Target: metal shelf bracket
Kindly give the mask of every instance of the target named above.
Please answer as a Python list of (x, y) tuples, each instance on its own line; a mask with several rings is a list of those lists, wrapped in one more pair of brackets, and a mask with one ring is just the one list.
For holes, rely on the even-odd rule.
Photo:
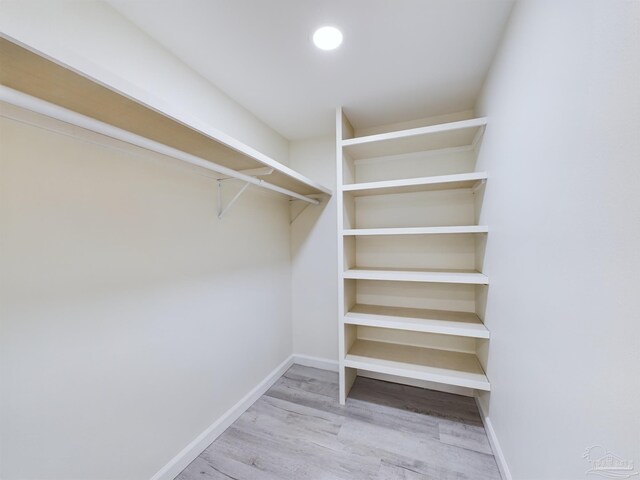
[[(316, 203), (310, 203), (306, 202), (301, 208), (291, 215), (290, 219), (290, 224), (293, 224), (296, 219), (306, 210), (309, 205), (319, 205), (323, 201), (324, 195), (319, 194), (317, 195), (309, 195), (308, 198), (316, 199)], [(296, 202), (300, 202), (301, 200), (293, 198), (289, 200), (291, 206), (296, 205)]]
[[(228, 203), (223, 207), (222, 191), (224, 183), (230, 181), (240, 181), (239, 179), (228, 176), (222, 176), (217, 179), (217, 188), (218, 210), (218, 218), (222, 219), (225, 215), (246, 190), (249, 186), (251, 182), (244, 182), (244, 185), (240, 189)], [(242, 174), (251, 176), (255, 178), (262, 176), (270, 175), (275, 170), (271, 168), (266, 167), (260, 168), (240, 171)]]
[[(228, 176), (221, 176), (217, 178), (217, 190), (218, 218), (222, 219), (247, 189), (251, 183), (244, 180)], [(309, 205), (316, 205), (321, 204), (322, 194), (306, 195), (300, 198), (290, 198), (290, 205), (295, 204), (292, 202), (299, 202), (304, 201), (304, 205), (295, 215), (290, 221), (291, 224)], [(225, 183), (230, 181), (239, 181), (243, 183), (242, 187), (239, 190), (228, 202), (225, 206), (223, 203), (223, 187)], [(243, 176), (250, 176), (258, 180), (258, 185), (263, 181), (257, 177), (271, 175), (275, 169), (266, 167), (252, 169), (239, 171)]]

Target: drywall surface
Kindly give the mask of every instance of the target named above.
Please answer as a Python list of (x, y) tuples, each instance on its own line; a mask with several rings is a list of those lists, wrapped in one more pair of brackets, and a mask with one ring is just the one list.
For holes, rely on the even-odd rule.
[[(337, 213), (335, 195), (328, 202), (325, 195), (321, 206), (308, 206), (291, 224), (292, 292), (292, 313), (294, 353), (338, 361), (337, 274), (336, 258), (337, 254)], [(335, 166), (335, 136), (290, 142), (290, 159), (292, 168), (334, 190), (336, 185)], [(293, 205), (294, 214), (299, 206)]]
[[(221, 221), (216, 216), (216, 182), (211, 172), (76, 129), (77, 137), (65, 135), (0, 117), (0, 479), (131, 480), (149, 479), (292, 353), (290, 288), (291, 280), (288, 199), (251, 187)], [(48, 124), (69, 133), (58, 121)]]
[[(516, 4), (506, 35), (487, 80), (477, 113), (490, 117), (477, 166), (489, 174), (480, 221), (490, 226), (484, 268), (490, 279), (485, 321), (491, 333), (487, 365), (492, 392), (482, 397), (514, 480), (570, 480), (597, 477), (586, 473), (595, 466), (592, 462), (610, 452), (640, 469), (640, 326), (637, 303), (640, 286), (640, 161), (640, 2), (623, 0), (555, 1), (524, 1)], [(595, 473), (606, 476), (602, 466)]]
[[(288, 142), (276, 132), (205, 79), (197, 74), (146, 34), (104, 2), (97, 0), (3, 0), (0, 4), (0, 32), (44, 53), (127, 94), (188, 123), (192, 117), (204, 122), (212, 128), (227, 134), (283, 163), (287, 164)], [(220, 68), (230, 68), (227, 64)]]

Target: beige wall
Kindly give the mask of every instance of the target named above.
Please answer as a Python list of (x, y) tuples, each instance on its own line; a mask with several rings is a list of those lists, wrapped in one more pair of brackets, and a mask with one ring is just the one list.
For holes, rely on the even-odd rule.
[[(1, 117), (0, 122), (0, 433), (0, 477), (4, 479), (146, 479), (154, 474), (291, 354), (291, 280), (288, 199), (251, 187), (222, 221), (216, 217), (216, 183), (209, 172), (96, 135), (77, 131), (75, 138)], [(52, 120), (48, 126), (68, 133), (68, 128)]]
[[(337, 277), (337, 221), (336, 200), (334, 195), (328, 202), (326, 196), (321, 206), (308, 208), (292, 223), (291, 230), (292, 285), (292, 313), (294, 352), (297, 354), (317, 357), (335, 362), (338, 360)], [(334, 190), (336, 181), (335, 168), (335, 137), (331, 136), (291, 142), (290, 149), (291, 166), (305, 175)]]
[(583, 457), (584, 449), (596, 445), (640, 466), (640, 325), (637, 303), (640, 287), (640, 55), (640, 2), (620, 0), (560, 1), (532, 1), (517, 3), (509, 27), (488, 79), (478, 113), (490, 117), (477, 166), (489, 173), (480, 222), (490, 226), (484, 266), (490, 282), (485, 321), (491, 333), (487, 369), (493, 392), (482, 399), (503, 449), (514, 480), (583, 480), (590, 465)]

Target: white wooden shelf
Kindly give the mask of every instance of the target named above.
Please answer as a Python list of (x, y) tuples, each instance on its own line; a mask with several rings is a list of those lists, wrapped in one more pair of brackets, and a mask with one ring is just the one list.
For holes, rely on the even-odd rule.
[(343, 278), (348, 279), (375, 280), (420, 282), (463, 284), (468, 284), (485, 285), (489, 283), (487, 276), (479, 272), (472, 270), (447, 270), (399, 269), (375, 267), (355, 267), (344, 271)]
[[(3, 101), (72, 123), (72, 117), (64, 112), (56, 114), (54, 106), (76, 115), (75, 120), (81, 116), (94, 121), (79, 125), (85, 128), (100, 122), (133, 135), (130, 142), (142, 146), (132, 139), (136, 136), (149, 141), (142, 147), (230, 176), (235, 176), (256, 185), (316, 203), (309, 195), (332, 194), (331, 190), (307, 178), (299, 173), (232, 137), (211, 127), (206, 123), (194, 117), (186, 118), (184, 112), (178, 113), (168, 111), (167, 105), (159, 102), (150, 104), (129, 96), (91, 77), (0, 34), (0, 97)], [(274, 171), (263, 179), (257, 180), (240, 172), (266, 167)], [(48, 104), (37, 111), (38, 100)], [(152, 141), (165, 148), (153, 148)], [(105, 128), (98, 132), (108, 134)], [(29, 102), (26, 97), (36, 100)]]
[(392, 228), (349, 229), (343, 230), (342, 234), (345, 236), (373, 236), (396, 235), (420, 235), (443, 234), (465, 234), (488, 233), (488, 227), (480, 225), (471, 225), (467, 226), (449, 226), (427, 227)]
[(430, 126), (347, 139), (342, 141), (342, 146), (345, 152), (353, 159), (369, 158), (456, 147), (473, 146), (481, 134), (483, 129), (487, 122), (485, 117), (471, 119)]
[(387, 194), (408, 193), (414, 192), (470, 188), (474, 188), (478, 183), (487, 180), (487, 172), (472, 172), (470, 173), (413, 178), (407, 179), (380, 181), (374, 182), (349, 184), (343, 185), (342, 189), (345, 194), (349, 194), (353, 196), (367, 196)]
[(357, 339), (347, 353), (344, 362), (345, 367), (450, 385), (490, 391), (490, 384), (477, 358), (474, 354), (456, 352)]
[(490, 336), (489, 332), (475, 313), (411, 308), (356, 304), (346, 313), (343, 320), (345, 324), (405, 330), (486, 339)]

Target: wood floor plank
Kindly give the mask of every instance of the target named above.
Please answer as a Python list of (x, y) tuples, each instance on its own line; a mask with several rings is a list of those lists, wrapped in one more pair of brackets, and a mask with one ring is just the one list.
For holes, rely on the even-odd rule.
[(339, 469), (333, 473), (337, 475), (348, 472), (347, 478), (375, 478), (380, 466), (380, 459), (368, 449), (347, 448), (337, 439), (344, 418), (330, 413), (299, 406), (282, 400), (265, 398), (260, 400), (233, 425), (235, 427), (262, 438), (268, 445), (277, 445), (285, 451), (304, 451), (305, 462), (325, 467), (328, 459)]
[(379, 480), (388, 479), (412, 479), (447, 480), (486, 480), (482, 477), (478, 476), (469, 477), (460, 473), (439, 467), (429, 463), (414, 459), (396, 456), (397, 457), (383, 459), (381, 463), (381, 467), (379, 475)]
[(332, 480), (340, 480), (340, 477), (323, 472), (310, 463), (306, 462), (300, 451), (294, 448), (283, 449), (278, 443), (269, 444), (264, 438), (235, 427), (231, 427), (202, 454), (206, 460), (215, 465), (220, 458), (229, 458), (254, 468), (266, 476), (272, 476), (284, 480), (294, 480), (298, 479), (311, 480), (321, 475)]
[(292, 383), (287, 379), (280, 379), (284, 381), (277, 381), (264, 395), (304, 405), (308, 407), (333, 413), (339, 415), (346, 415), (346, 407), (339, 405), (337, 397), (333, 398), (327, 396), (314, 394), (298, 387), (297, 385)]
[(341, 425), (344, 418), (342, 411), (335, 412), (328, 410), (319, 409), (307, 406), (302, 404), (264, 395), (255, 405), (257, 409), (261, 409), (276, 408), (294, 418), (298, 416), (304, 416), (335, 423)]
[(451, 459), (453, 468), (442, 467), (436, 465), (431, 461), (433, 457), (425, 457), (424, 461), (400, 456), (387, 460), (387, 461), (403, 468), (426, 475), (431, 478), (439, 480), (502, 480), (495, 462), (489, 462), (482, 468), (467, 468), (465, 469), (455, 468), (455, 462), (461, 462), (461, 459), (455, 460), (455, 458)]
[(184, 470), (175, 480), (227, 480), (231, 479), (238, 480), (280, 480), (281, 477), (272, 475), (264, 471), (247, 464), (239, 462), (225, 455), (211, 456), (205, 458), (202, 454)]
[(288, 372), (279, 380), (282, 383), (307, 392), (325, 396), (335, 399), (338, 395), (338, 386), (335, 380), (329, 382), (322, 379), (314, 378)]
[(203, 479), (212, 480), (227, 480), (234, 477), (228, 474), (223, 473), (220, 466), (215, 466), (209, 464), (202, 456), (198, 456), (175, 480), (199, 480)]
[(347, 407), (345, 415), (347, 418), (373, 424), (403, 432), (409, 435), (427, 435), (435, 439), (440, 439), (440, 434), (439, 423), (436, 418), (425, 415), (417, 415), (412, 412), (382, 405), (369, 401), (365, 401), (349, 398), (347, 401)]
[(396, 480), (448, 480), (444, 477), (437, 477), (430, 474), (422, 473), (385, 461), (382, 461), (378, 476), (379, 480), (395, 479)]
[(490, 478), (499, 479), (497, 467), (493, 456), (445, 444), (426, 435), (422, 436), (410, 436), (395, 430), (350, 419), (346, 419), (338, 436), (339, 440), (346, 445), (353, 446), (367, 447), (377, 452), (380, 458), (399, 459), (406, 458), (423, 460), (426, 464), (443, 472), (474, 478), (474, 474), (479, 478)]
[(464, 448), (485, 454), (492, 455), (492, 451), (485, 431), (483, 427), (465, 424), (460, 422), (455, 422), (448, 420), (441, 420), (438, 422), (439, 436), (440, 441), (449, 445)]
[(358, 377), (345, 406), (338, 404), (338, 373), (294, 365), (229, 428), (178, 476), (176, 480), (218, 480), (231, 478), (237, 480), (441, 480), (499, 480), (500, 476), (473, 399), (466, 397)]
[(338, 376), (337, 372), (298, 365), (293, 365), (283, 376), (286, 378), (297, 379), (312, 383), (325, 383), (334, 388), (338, 387), (337, 382)]
[(234, 423), (235, 427), (248, 431), (263, 437), (268, 441), (278, 441), (285, 442), (289, 441), (326, 446), (329, 448), (337, 446), (337, 436), (343, 421), (330, 418), (326, 412), (321, 412), (318, 416), (315, 412), (301, 411), (283, 401), (276, 399), (272, 399), (265, 401), (261, 399), (253, 405), (251, 409), (244, 414)]
[(220, 443), (214, 450), (221, 448), (223, 452), (237, 460), (254, 465), (270, 473), (278, 473), (284, 479), (339, 479), (368, 480), (376, 478), (379, 467), (379, 459), (374, 466), (364, 462), (359, 462), (336, 443), (333, 447), (326, 444), (300, 441), (293, 437), (286, 439), (243, 428), (233, 426), (221, 438), (221, 442), (216, 441), (213, 445)]
[(358, 377), (350, 393), (350, 398), (368, 401), (411, 412), (438, 418), (444, 418), (469, 424), (479, 426), (483, 425), (474, 400), (468, 397), (387, 382), (362, 377)]

